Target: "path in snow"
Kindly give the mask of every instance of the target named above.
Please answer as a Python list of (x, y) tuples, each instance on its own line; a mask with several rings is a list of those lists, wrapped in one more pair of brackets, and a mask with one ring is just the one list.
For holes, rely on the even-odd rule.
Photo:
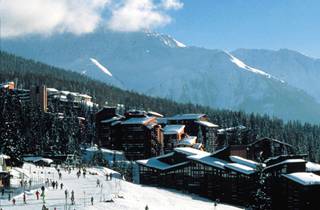
[[(52, 187), (46, 188), (46, 206), (51, 210), (55, 207), (59, 210), (63, 210), (67, 209), (74, 210), (102, 210), (106, 209), (111, 210), (144, 210), (146, 205), (152, 210), (183, 210), (204, 209), (227, 210), (235, 210), (240, 208), (219, 204), (215, 209), (212, 201), (193, 195), (187, 195), (174, 191), (167, 190), (133, 184), (114, 177), (111, 181), (105, 181), (105, 171), (110, 169), (102, 168), (91, 168), (87, 171), (93, 172), (97, 175), (90, 175), (87, 173), (86, 179), (82, 176), (78, 179), (76, 175), (77, 170), (73, 170), (70, 175), (62, 169), (62, 181), (64, 185), (64, 190), (59, 189), (55, 190)], [(22, 194), (14, 197), (17, 201), (15, 206), (7, 200), (1, 200), (1, 207), (5, 210), (41, 210), (43, 204), (41, 199), (36, 201), (35, 190), (27, 192), (27, 204), (23, 204)], [(37, 168), (31, 164), (25, 164), (24, 168), (26, 172), (31, 173), (31, 177), (35, 180), (58, 179), (58, 172), (53, 168)], [(76, 205), (70, 207), (70, 199), (67, 200), (68, 204), (66, 209), (66, 204), (64, 191), (66, 189), (75, 191), (75, 201)], [(97, 179), (99, 179), (103, 185), (102, 188), (96, 187)], [(90, 205), (90, 199), (92, 195), (94, 198), (94, 205)], [(107, 203), (100, 201), (109, 200), (113, 198), (114, 202)], [(114, 175), (119, 177), (121, 175)], [(56, 180), (58, 181), (60, 185), (60, 180)]]

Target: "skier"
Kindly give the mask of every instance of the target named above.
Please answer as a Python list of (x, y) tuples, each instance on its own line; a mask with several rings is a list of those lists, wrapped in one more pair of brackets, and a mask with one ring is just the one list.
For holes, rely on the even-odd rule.
[(74, 205), (75, 204), (74, 191), (72, 189), (71, 194), (71, 205)]
[(59, 180), (63, 179), (62, 178), (62, 174), (63, 173), (59, 172)]
[(66, 188), (65, 193), (65, 198), (67, 201), (68, 195), (68, 190)]
[(16, 203), (16, 202), (15, 198), (12, 199), (13, 205), (17, 204)]
[(26, 194), (24, 192), (23, 197), (23, 201), (25, 205), (26, 203)]
[(37, 190), (35, 194), (37, 199), (38, 200), (39, 200), (39, 196), (40, 194), (38, 190)]
[(149, 210), (148, 204), (147, 206), (146, 204), (145, 210)]
[(62, 191), (63, 187), (63, 183), (60, 184), (60, 188)]
[(91, 199), (91, 203), (93, 206), (93, 204), (94, 199), (92, 195)]
[(101, 180), (97, 179), (97, 187), (100, 187), (100, 181)]
[(58, 189), (58, 185), (59, 187), (58, 182), (58, 181), (55, 182), (56, 189)]

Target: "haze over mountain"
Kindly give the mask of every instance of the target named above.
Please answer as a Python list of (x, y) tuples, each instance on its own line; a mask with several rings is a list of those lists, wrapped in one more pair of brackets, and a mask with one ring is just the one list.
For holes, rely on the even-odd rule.
[(317, 92), (320, 88), (316, 83), (317, 79), (320, 75), (317, 71), (319, 65), (319, 60), (309, 58), (293, 51), (283, 50), (278, 51), (250, 50), (239, 50), (229, 53), (222, 50), (212, 50), (195, 47), (187, 47), (170, 36), (147, 32), (123, 33), (98, 31), (94, 33), (80, 36), (66, 34), (47, 37), (39, 37), (33, 36), (17, 39), (8, 39), (3, 41), (3, 49), (21, 56), (37, 60), (60, 67), (77, 71), (92, 77), (125, 89), (137, 91), (148, 95), (164, 97), (181, 102), (187, 102), (219, 108), (237, 110), (241, 109), (250, 112), (264, 113), (277, 116), (287, 120), (298, 120), (314, 122), (319, 122), (320, 116), (320, 97)]

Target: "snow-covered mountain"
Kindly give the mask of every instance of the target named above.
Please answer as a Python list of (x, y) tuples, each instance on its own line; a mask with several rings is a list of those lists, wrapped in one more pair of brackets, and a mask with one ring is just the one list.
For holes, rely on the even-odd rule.
[[(95, 33), (82, 36), (76, 36), (68, 34), (44, 38), (36, 37), (29, 37), (17, 40), (3, 40), (3, 49), (21, 56), (35, 59), (53, 65), (82, 72), (92, 77), (128, 90), (133, 90), (150, 95), (168, 98), (181, 102), (187, 102), (221, 108), (270, 114), (286, 119), (296, 119), (313, 122), (320, 122), (320, 105), (313, 97), (306, 93), (306, 89), (292, 82), (275, 70), (271, 71), (264, 65), (258, 65), (245, 57), (238, 51), (229, 53), (221, 50), (212, 50), (195, 47), (188, 47), (169, 36), (150, 32), (126, 33), (104, 32), (100, 31)], [(285, 63), (287, 58), (283, 56), (281, 62)]]
[(255, 66), (255, 67), (267, 70), (269, 73), (285, 81), (289, 84), (305, 91), (312, 96), (316, 98), (317, 101), (320, 102), (320, 59), (312, 58), (295, 51), (284, 49), (279, 50), (275, 51), (271, 50), (259, 50), (239, 49), (233, 52), (233, 54), (240, 58), (248, 64)]

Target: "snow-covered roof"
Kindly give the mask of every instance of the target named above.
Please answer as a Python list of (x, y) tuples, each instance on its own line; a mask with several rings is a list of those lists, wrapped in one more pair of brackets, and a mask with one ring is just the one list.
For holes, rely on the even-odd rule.
[(0, 154), (0, 158), (5, 159), (10, 159), (10, 156), (4, 154)]
[(180, 141), (179, 141), (178, 145), (191, 146), (192, 146), (196, 143), (197, 137), (195, 136), (188, 136), (184, 138)]
[(254, 168), (244, 165), (237, 163), (227, 163), (226, 165), (225, 163), (225, 168), (228, 168), (235, 171), (248, 175), (252, 174), (256, 172)]
[(46, 88), (48, 92), (59, 92), (57, 89), (53, 88)]
[(320, 171), (320, 164), (319, 164), (312, 162), (307, 162), (306, 165), (306, 171), (309, 172), (314, 172), (318, 171), (316, 172)]
[(217, 168), (224, 169), (225, 164), (229, 163), (225, 161), (217, 158), (215, 158), (211, 156), (212, 154), (205, 152), (208, 154), (200, 154), (196, 155), (188, 156), (188, 159), (191, 159), (205, 164), (210, 166), (217, 167)]
[(167, 124), (167, 120), (168, 122), (167, 118), (157, 118), (157, 123), (162, 124)]
[[(100, 149), (102, 153), (107, 153), (114, 154), (123, 155), (124, 153), (120, 151), (107, 149), (103, 148)], [(91, 152), (95, 152), (99, 151), (99, 150), (97, 146), (91, 146), (93, 147), (89, 147), (85, 149), (86, 151)]]
[(201, 125), (206, 127), (215, 128), (219, 127), (219, 126), (210, 122), (206, 121), (194, 121), (197, 123)]
[[(259, 164), (260, 163), (258, 163), (254, 161), (250, 160), (237, 156), (230, 156), (230, 160), (236, 163), (237, 163), (248, 166), (249, 167), (254, 168), (256, 169)], [(264, 164), (263, 166), (265, 166)]]
[(207, 116), (204, 114), (179, 114), (168, 118), (170, 120), (197, 120), (201, 118), (202, 117)]
[(281, 165), (289, 164), (294, 163), (305, 163), (306, 161), (302, 159), (288, 159), (286, 160), (285, 160), (281, 162), (271, 165), (265, 168), (265, 170), (271, 168)]
[(148, 111), (147, 114), (157, 117), (161, 118), (164, 117), (163, 115), (157, 112), (152, 111)]
[(172, 165), (166, 163), (161, 161), (160, 159), (166, 157), (172, 156), (175, 153), (170, 153), (160, 156), (151, 158), (149, 159), (139, 160), (135, 161), (139, 164), (149, 167), (161, 170), (166, 170), (189, 163), (189, 161), (186, 161)]
[(184, 130), (185, 126), (186, 125), (167, 125), (163, 128), (164, 134), (168, 135), (172, 134), (176, 134), (180, 133)]
[(49, 164), (53, 162), (53, 160), (48, 158), (38, 157), (24, 157), (24, 160), (27, 161), (35, 163), (41, 161), (45, 162)]
[(176, 147), (178, 148), (174, 148), (174, 152), (175, 151), (179, 153), (182, 153), (188, 156), (193, 155), (199, 155), (203, 154), (202, 155), (208, 154), (207, 152), (196, 149), (189, 147)]
[(122, 122), (122, 124), (126, 124), (124, 125), (131, 124), (144, 124), (153, 119), (155, 118), (153, 117), (133, 117), (131, 118), (130, 118)]
[(79, 94), (78, 96), (82, 97), (83, 98), (92, 99), (92, 97), (86, 94)]
[(232, 127), (220, 129), (218, 129), (218, 133), (229, 132), (227, 131), (241, 130), (246, 129), (246, 127), (242, 125), (240, 125), (238, 126)]
[(320, 176), (317, 175), (313, 173), (303, 172), (298, 172), (289, 174), (282, 175), (285, 177), (291, 180), (299, 183), (303, 185), (320, 185)]

